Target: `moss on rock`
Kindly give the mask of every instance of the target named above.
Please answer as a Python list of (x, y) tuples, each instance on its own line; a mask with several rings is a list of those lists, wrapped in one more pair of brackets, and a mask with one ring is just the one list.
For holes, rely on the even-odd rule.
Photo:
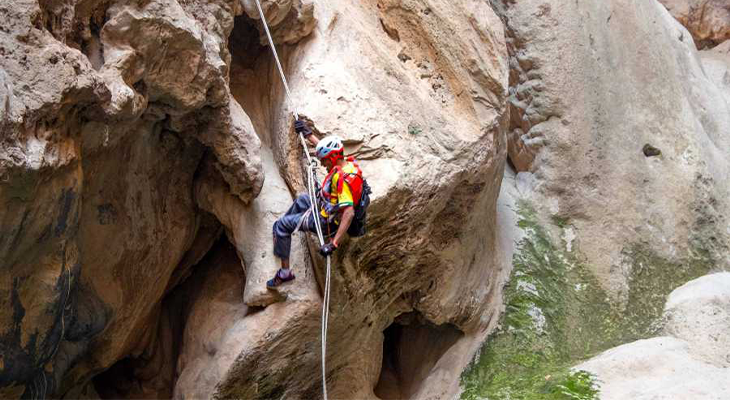
[[(598, 399), (598, 389), (593, 377), (582, 371), (572, 371), (570, 367), (597, 353), (620, 344), (654, 335), (667, 296), (674, 288), (709, 271), (712, 262), (707, 253), (700, 250), (694, 251), (692, 257), (681, 262), (669, 262), (644, 247), (634, 245), (623, 252), (630, 266), (629, 293), (625, 307), (616, 306), (604, 291), (591, 271), (576, 258), (576, 251), (567, 252), (554, 243), (548, 230), (542, 225), (533, 207), (525, 201), (518, 203), (519, 227), (524, 230), (525, 236), (518, 244), (513, 260), (512, 276), (504, 292), (506, 306), (499, 330), (490, 336), (475, 359), (462, 376), (463, 399), (527, 399), (531, 400)], [(567, 220), (553, 221), (556, 226), (567, 228)]]

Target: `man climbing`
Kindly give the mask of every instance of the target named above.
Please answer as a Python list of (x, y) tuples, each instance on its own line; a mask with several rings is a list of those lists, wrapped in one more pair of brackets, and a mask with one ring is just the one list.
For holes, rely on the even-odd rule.
[(337, 248), (340, 241), (350, 226), (355, 215), (355, 199), (360, 200), (363, 184), (362, 173), (357, 165), (344, 159), (344, 145), (338, 136), (328, 136), (319, 140), (302, 120), (295, 120), (295, 128), (296, 134), (301, 134), (311, 143), (316, 146), (316, 156), (329, 172), (318, 194), (320, 209), (318, 215), (311, 215), (311, 200), (308, 194), (300, 194), (286, 213), (273, 224), (274, 245), (274, 254), (281, 259), (281, 267), (272, 279), (267, 282), (267, 287), (272, 289), (295, 278), (290, 268), (289, 259), (291, 244), (291, 235), (298, 230), (316, 232), (315, 218), (319, 218), (325, 238), (335, 237), (321, 247), (320, 252), (323, 256), (331, 255)]

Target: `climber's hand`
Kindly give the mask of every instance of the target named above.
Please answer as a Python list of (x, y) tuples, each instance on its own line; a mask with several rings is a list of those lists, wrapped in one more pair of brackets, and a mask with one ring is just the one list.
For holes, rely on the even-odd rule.
[(297, 134), (301, 134), (306, 138), (312, 135), (312, 131), (310, 129), (306, 124), (304, 120), (298, 119), (300, 120), (296, 120), (294, 124), (295, 130)]
[(320, 254), (325, 257), (330, 256), (337, 248), (337, 247), (334, 243), (330, 242), (322, 246), (320, 250)]

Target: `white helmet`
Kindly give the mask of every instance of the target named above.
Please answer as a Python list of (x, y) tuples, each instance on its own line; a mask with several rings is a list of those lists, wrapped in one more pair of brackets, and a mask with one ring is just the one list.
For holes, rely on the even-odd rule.
[(320, 160), (325, 159), (330, 159), (333, 163), (339, 159), (344, 157), (344, 147), (342, 141), (338, 136), (332, 135), (324, 138), (319, 141), (316, 147), (316, 155)]

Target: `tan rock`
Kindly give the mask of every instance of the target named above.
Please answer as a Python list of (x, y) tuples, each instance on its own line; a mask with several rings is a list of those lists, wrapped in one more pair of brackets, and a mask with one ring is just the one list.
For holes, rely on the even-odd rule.
[(724, 0), (659, 0), (679, 22), (688, 29), (697, 44), (699, 48), (711, 47), (730, 39), (730, 5)]
[[(214, 149), (218, 162), (217, 166), (235, 194), (245, 202), (251, 201), (260, 191), (263, 181), (258, 153), (259, 144), (248, 118), (238, 104), (230, 101), (227, 90), (225, 55), (217, 49), (209, 49), (212, 45), (222, 46), (226, 38), (223, 31), (207, 35), (199, 24), (174, 0), (154, 2), (141, 9), (133, 5), (115, 5), (108, 10), (109, 20), (102, 31), (101, 40), (104, 46), (105, 63), (101, 72), (112, 89), (111, 113), (118, 118), (135, 118), (147, 109), (148, 102), (155, 102), (154, 114), (172, 116), (172, 129), (181, 132), (191, 123), (185, 118), (191, 111), (207, 107), (216, 107), (216, 112), (209, 112), (208, 121), (201, 121), (206, 116), (195, 115), (194, 129), (203, 131), (198, 134), (200, 141)], [(183, 121), (178, 121), (175, 116), (182, 116)]]
[[(504, 277), (503, 264), (490, 259), (495, 250), (494, 209), (507, 145), (499, 129), (505, 122), (506, 62), (500, 23), (490, 8), (477, 2), (466, 7), (438, 1), (362, 4), (314, 2), (318, 33), (295, 48), (279, 49), (300, 113), (313, 122), (318, 135), (337, 134), (344, 137), (347, 151), (359, 158), (374, 192), (370, 214), (371, 234), (344, 244), (333, 263), (332, 301), (328, 342), (328, 377), (331, 398), (372, 398), (381, 375), (383, 332), (400, 314), (420, 314), (423, 326), (451, 324), (456, 329), (476, 334), (494, 323), (495, 310), (500, 305), (499, 284)], [(269, 326), (268, 344), (226, 346), (241, 353), (234, 361), (210, 361), (222, 379), (215, 392), (217, 397), (266, 397), (309, 398), (321, 396), (321, 385), (311, 372), (319, 370), (319, 303), (312, 300), (277, 303), (256, 314), (256, 326)], [(232, 93), (249, 115), (265, 146), (271, 146), (277, 164), (293, 193), (303, 190), (300, 143), (291, 133), (291, 109), (284, 99), (269, 53), (259, 55), (252, 64), (232, 50)], [(450, 349), (426, 358), (424, 365), (450, 365), (454, 374), (470, 360), (463, 349), (441, 361)], [(177, 383), (178, 393), (191, 393), (198, 377), (185, 374)], [(317, 280), (322, 285), (322, 260), (315, 256)], [(400, 383), (414, 394), (423, 388), (419, 383)], [(398, 41), (382, 27), (398, 31)], [(259, 77), (266, 76), (277, 84), (269, 86)], [(237, 324), (253, 324), (247, 316)], [(406, 52), (412, 60), (401, 61)]]
[[(310, 273), (300, 273), (291, 289), (293, 293), (286, 303), (277, 303), (260, 310), (249, 308), (243, 303), (244, 290), (240, 264), (235, 252), (229, 251), (227, 255), (213, 256), (213, 261), (209, 264), (210, 272), (202, 281), (187, 318), (181, 354), (177, 365), (179, 376), (174, 394), (174, 398), (211, 398), (227, 374), (236, 373), (249, 382), (241, 398), (266, 397), (264, 391), (274, 389), (263, 386), (266, 380), (261, 377), (297, 362), (302, 358), (316, 358), (312, 347), (317, 344), (315, 333), (317, 329), (319, 306), (318, 294)], [(248, 360), (257, 364), (259, 368), (247, 371), (234, 371), (230, 369), (242, 360)], [(290, 333), (296, 336), (280, 337), (283, 326), (294, 328)], [(278, 386), (285, 388), (287, 380), (292, 381), (297, 379), (295, 373), (290, 377), (283, 377)], [(280, 354), (288, 354), (289, 358), (283, 359), (276, 356)]]
[[(225, 65), (218, 52), (207, 52), (203, 30), (176, 1), (169, 0), (151, 2), (140, 8), (135, 5), (115, 4), (106, 11), (109, 19), (100, 33), (104, 49), (104, 66), (101, 72), (109, 81), (117, 79), (137, 96), (142, 96), (145, 100), (159, 103), (168, 114), (179, 115), (207, 106), (223, 106), (227, 103), (226, 78), (222, 73)], [(116, 97), (114, 92), (112, 104), (123, 110)]]
[[(88, 381), (108, 383), (98, 395), (117, 397), (267, 397), (310, 398), (320, 396), (321, 382), (311, 376), (319, 367), (322, 259), (308, 266), (304, 246), (295, 246), (297, 281), (283, 291), (285, 302), (262, 289), (277, 265), (270, 252), (271, 222), (287, 208), (292, 194), (302, 190), (301, 148), (291, 132), (291, 109), (285, 105), (269, 56), (253, 44), (230, 56), (225, 45), (235, 23), (250, 24), (250, 3), (223, 0), (201, 3), (158, 0), (140, 2), (119, 0), (26, 3), (0, 14), (2, 45), (13, 51), (3, 59), (0, 93), (5, 109), (0, 155), (1, 223), (0, 258), (9, 265), (0, 281), (5, 311), (0, 317), (7, 342), (22, 357), (2, 359), (3, 393), (36, 397), (72, 395), (94, 397)], [(474, 343), (494, 325), (506, 268), (491, 255), (498, 251), (493, 224), (507, 145), (502, 130), (506, 123), (507, 63), (501, 23), (488, 5), (475, 0), (460, 4), (440, 0), (344, 4), (335, 2), (264, 2), (275, 26), (276, 42), (291, 44), (319, 30), (296, 47), (282, 46), (282, 56), (302, 113), (314, 122), (318, 134), (336, 133), (345, 137), (348, 152), (358, 156), (374, 189), (370, 235), (344, 243), (334, 262), (327, 374), (332, 397), (372, 398), (381, 378), (393, 372), (384, 367), (384, 330), (390, 341), (401, 324), (404, 344), (412, 340), (406, 363), (418, 379), (395, 382), (399, 393), (419, 394), (454, 378), (467, 362)], [(179, 295), (174, 287), (191, 274), (180, 290), (193, 289), (196, 277), (204, 281), (187, 311), (183, 344), (173, 349), (175, 319), (169, 301)], [(192, 271), (219, 231), (204, 210), (210, 210), (225, 228), (246, 268), (245, 299), (241, 299), (240, 262), (231, 251), (202, 259)], [(172, 367), (176, 351), (180, 352), (174, 392)], [(437, 349), (420, 357), (419, 346), (431, 344)], [(269, 306), (248, 311), (243, 303)], [(260, 161), (259, 145), (270, 149)]]
[[(283, 299), (280, 293), (266, 289), (266, 281), (274, 276), (279, 267), (279, 260), (273, 256), (272, 227), (277, 218), (284, 214), (291, 205), (292, 200), (285, 183), (280, 176), (269, 150), (263, 150), (266, 183), (260, 195), (248, 206), (232, 195), (225, 183), (210, 176), (213, 171), (209, 171), (199, 177), (196, 197), (200, 206), (215, 215), (224, 226), (231, 241), (236, 247), (246, 274), (246, 280), (243, 301), (247, 306), (263, 307)], [(306, 256), (306, 250), (300, 242), (301, 233), (293, 237), (291, 259), (293, 271), (298, 277), (297, 281), (307, 282), (306, 276), (311, 275), (310, 266)]]
[[(309, 35), (315, 27), (317, 22), (314, 17), (314, 3), (309, 1), (297, 0), (261, 0), (261, 6), (275, 44), (294, 44), (298, 42)], [(260, 15), (255, 0), (240, 0), (243, 6), (246, 14), (249, 18), (259, 21)], [(262, 24), (258, 24), (258, 28), (260, 33), (260, 43), (263, 45), (269, 45)]]
[(198, 130), (197, 136), (201, 142), (207, 145), (213, 150), (216, 157), (215, 166), (228, 185), (226, 189), (245, 203), (250, 203), (261, 192), (264, 182), (260, 153), (261, 143), (256, 134), (249, 118), (235, 99), (231, 97), (228, 105), (220, 109), (210, 116), (210, 120), (205, 122), (197, 121), (194, 129)]
[[(210, 243), (208, 231), (197, 236), (204, 217), (193, 201), (193, 177), (208, 143), (234, 193), (247, 201), (259, 193), (262, 177), (257, 141), (236, 103), (229, 106), (225, 42), (236, 12), (243, 12), (235, 1), (211, 2), (199, 8), (217, 11), (220, 18), (203, 23), (192, 17), (176, 2), (82, 1), (20, 3), (0, 10), (0, 97), (3, 109), (0, 125), (0, 257), (4, 272), (0, 278), (4, 312), (0, 313), (4, 349), (0, 370), (3, 393), (35, 397), (60, 396), (125, 357), (140, 358), (157, 343), (161, 299), (168, 291), (168, 281), (182, 279), (173, 273), (179, 265), (185, 270)], [(159, 361), (150, 358), (151, 368)]]
[(699, 361), (692, 356), (686, 342), (672, 337), (656, 337), (627, 344), (608, 351), (576, 367), (596, 374), (601, 382), (601, 399), (608, 400), (634, 399), (641, 400), (717, 400), (730, 397), (730, 370), (719, 368)]

